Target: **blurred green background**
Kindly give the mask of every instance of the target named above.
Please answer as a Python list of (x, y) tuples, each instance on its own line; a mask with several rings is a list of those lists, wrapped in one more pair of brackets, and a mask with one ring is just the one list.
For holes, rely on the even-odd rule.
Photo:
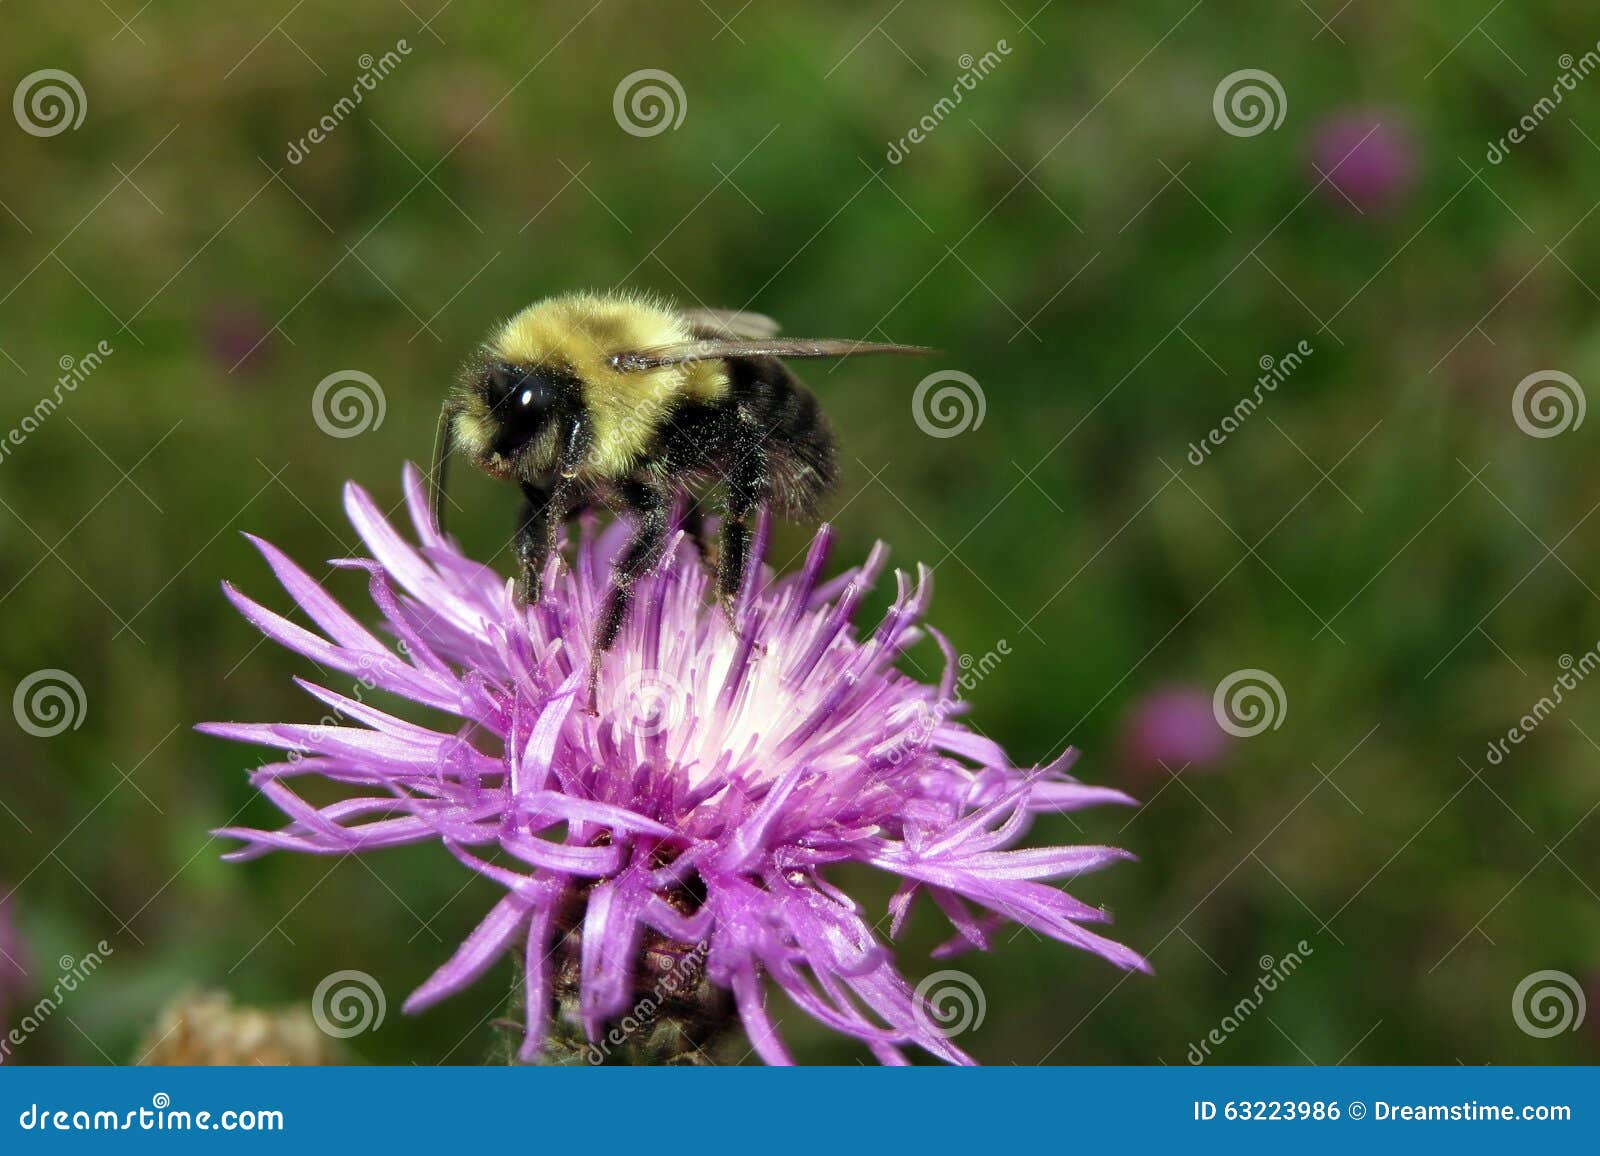
[[(1213, 1053), (1216, 1062), (1594, 1062), (1595, 1023), (1542, 1039), (1518, 1029), (1511, 998), (1524, 975), (1555, 968), (1588, 985), (1600, 970), (1600, 686), (1580, 685), (1496, 766), (1485, 754), (1600, 637), (1595, 421), (1534, 438), (1513, 417), (1517, 383), (1540, 370), (1599, 380), (1600, 78), (1575, 76), (1600, 27), (1572, 5), (1158, 2), (1116, 12), (1062, 3), (678, 4), (203, 3), (67, 5), (11, 0), (0, 12), (3, 91), (47, 67), (72, 73), (88, 104), (81, 126), (44, 137), (0, 121), (0, 428), (18, 429), (63, 371), (105, 341), (114, 352), (0, 463), (0, 691), (43, 669), (68, 670), (85, 689), (81, 725), (49, 738), (0, 725), (0, 872), (40, 981), (105, 937), (116, 955), (17, 1055), (19, 1062), (125, 1062), (162, 1005), (186, 985), (216, 986), (264, 1007), (300, 1003), (331, 970), (360, 968), (384, 983), (390, 1014), (350, 1049), (367, 1062), (477, 1063), (493, 1052), (499, 979), (414, 1019), (399, 1008), (496, 896), (427, 846), (338, 863), (288, 855), (230, 867), (206, 832), (229, 821), (277, 824), (244, 783), (253, 752), (192, 733), (202, 719), (313, 719), (318, 711), (289, 681), (305, 664), (260, 641), (217, 592), (224, 576), (280, 608), (285, 600), (239, 531), (260, 532), (309, 565), (351, 550), (338, 489), (350, 477), (394, 503), (402, 461), (426, 457), (439, 395), (464, 354), (497, 318), (555, 290), (623, 285), (776, 315), (793, 334), (923, 341), (946, 351), (935, 363), (816, 363), (806, 372), (840, 429), (845, 479), (832, 511), (847, 559), (885, 538), (901, 563), (936, 567), (935, 623), (973, 655), (1007, 641), (1012, 654), (971, 693), (972, 723), (1027, 765), (1080, 745), (1082, 778), (1131, 790), (1145, 805), (1040, 822), (1033, 838), (1118, 843), (1140, 858), (1073, 887), (1115, 911), (1114, 935), (1150, 955), (1157, 975), (1133, 978), (1029, 933), (959, 963), (983, 984), (988, 1015), (961, 1043), (987, 1063), (1178, 1063), (1256, 984), (1264, 958), (1312, 948), (1293, 977)], [(1267, 670), (1284, 689), (1276, 725), (1182, 771), (1186, 739), (1141, 712), (1148, 697), (1187, 687), (1195, 703), (1243, 669)], [(913, 390), (935, 368), (970, 373), (985, 398), (983, 422), (952, 437), (928, 437), (913, 418)], [(313, 421), (312, 390), (341, 369), (371, 374), (387, 403), (381, 425), (335, 440)], [(612, 103), (624, 76), (665, 69), (682, 87), (681, 124), (648, 137), (624, 131)], [(513, 494), (464, 477), (456, 531), (507, 569)], [(1236, 136), (1212, 108), (1218, 84), (1243, 68), (1272, 74), (1281, 123)], [(1198, 466), (1189, 450), (1254, 390), (1261, 365), (1305, 341), (1313, 352)], [(401, 39), (410, 51), (298, 165), (285, 155)], [(782, 1024), (803, 1061), (854, 1061), (861, 1053), (796, 1014)], [(924, 912), (899, 948), (914, 979), (943, 931)], [(951, 109), (934, 108), (999, 41), (1007, 48)], [(927, 115), (935, 127), (896, 164), (885, 153)], [(1492, 164), (1487, 150), (1527, 115), (1536, 127)], [(788, 527), (773, 560), (791, 559), (807, 531)], [(883, 882), (863, 877), (851, 889), (881, 906)], [(346, 577), (334, 589), (365, 606), (365, 581)]]

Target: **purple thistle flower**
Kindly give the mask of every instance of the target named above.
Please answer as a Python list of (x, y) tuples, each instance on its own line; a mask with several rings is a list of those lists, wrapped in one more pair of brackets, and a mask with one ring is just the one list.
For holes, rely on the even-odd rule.
[(1336, 191), (1330, 190), (1333, 201), (1381, 214), (1403, 203), (1415, 183), (1417, 151), (1403, 117), (1398, 112), (1354, 110), (1336, 114), (1320, 122), (1312, 132), (1310, 148), (1311, 178), (1319, 182), (1324, 175)]
[(24, 944), (13, 920), (12, 901), (8, 898), (0, 898), (0, 1034), (5, 1030), (10, 1006), (17, 999), (26, 995), (29, 989), (29, 982)]
[[(832, 533), (823, 527), (798, 573), (774, 581), (756, 564), (739, 599), (737, 635), (708, 597), (709, 571), (679, 533), (657, 573), (644, 581), (618, 644), (602, 658), (596, 702), (587, 702), (591, 628), (627, 527), (584, 528), (570, 570), (553, 559), (538, 606), (519, 609), (508, 581), (465, 556), (430, 523), (421, 475), (408, 466), (404, 491), (420, 547), (403, 540), (360, 487), (346, 487), (346, 512), (374, 558), (336, 563), (363, 571), (398, 649), (380, 641), (273, 545), (252, 539), (319, 635), (224, 586), (227, 597), (264, 634), (324, 666), (461, 720), (454, 731), (425, 728), (307, 681), (300, 684), (351, 725), (204, 724), (205, 733), (288, 750), (290, 760), (259, 768), (252, 780), (291, 820), (278, 832), (232, 828), (220, 833), (246, 841), (235, 860), (278, 849), (336, 855), (433, 840), (507, 892), (455, 954), (406, 1001), (413, 1013), (467, 987), (510, 948), (524, 954), (526, 994), (525, 1060), (540, 1055), (561, 977), (551, 962), (571, 930), (578, 945), (578, 1015), (591, 1042), (629, 1006), (645, 945), (704, 944), (705, 977), (730, 994), (754, 1047), (766, 1062), (791, 1062), (765, 1006), (764, 977), (823, 1024), (864, 1041), (882, 1062), (904, 1062), (900, 1047), (912, 1043), (950, 1062), (969, 1062), (897, 970), (871, 919), (825, 877), (832, 864), (869, 863), (902, 879), (891, 906), (892, 936), (924, 890), (957, 930), (936, 956), (989, 946), (994, 929), (1008, 919), (1127, 968), (1149, 969), (1140, 955), (1083, 927), (1108, 917), (1051, 885), (1129, 856), (1116, 848), (1082, 845), (1015, 850), (1035, 814), (1131, 800), (1116, 790), (1081, 785), (1065, 774), (1076, 752), (1031, 771), (1012, 766), (998, 745), (956, 723), (955, 652), (935, 631), (948, 663), (941, 685), (925, 685), (893, 669), (894, 657), (921, 636), (932, 574), (896, 575), (898, 598), (871, 636), (856, 635), (851, 620), (886, 560), (880, 544), (861, 567), (822, 581)], [(351, 790), (351, 797), (318, 808), (299, 797), (292, 784), (311, 774)], [(751, 547), (759, 564), (768, 534), (764, 521)]]
[(205, 343), (213, 360), (226, 372), (252, 373), (265, 367), (272, 350), (268, 340), (273, 334), (274, 326), (272, 321), (251, 305), (235, 301), (212, 307), (205, 315), (202, 324)]
[(1153, 692), (1137, 701), (1122, 724), (1119, 746), (1122, 763), (1131, 771), (1144, 772), (1163, 767), (1170, 773), (1177, 773), (1186, 767), (1207, 768), (1218, 762), (1229, 746), (1228, 737), (1216, 721), (1211, 693), (1201, 688), (1189, 686), (1172, 686)]

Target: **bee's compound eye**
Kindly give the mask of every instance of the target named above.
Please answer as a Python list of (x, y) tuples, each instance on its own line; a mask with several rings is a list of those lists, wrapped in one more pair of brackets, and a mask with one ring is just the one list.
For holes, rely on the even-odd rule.
[(484, 391), (498, 430), (495, 446), (502, 453), (510, 452), (533, 438), (546, 426), (551, 417), (555, 399), (554, 387), (540, 370), (504, 363), (495, 363), (485, 368), (483, 380)]
[(484, 391), (491, 406), (498, 407), (508, 399), (521, 382), (524, 374), (518, 367), (503, 363), (496, 363), (487, 367), (483, 373), (482, 382)]

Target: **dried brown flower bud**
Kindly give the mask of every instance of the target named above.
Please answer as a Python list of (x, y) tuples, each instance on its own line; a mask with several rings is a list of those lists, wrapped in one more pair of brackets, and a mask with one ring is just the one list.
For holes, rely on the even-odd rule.
[(318, 1029), (307, 1009), (296, 1007), (268, 1010), (235, 1006), (229, 993), (214, 990), (185, 992), (170, 1003), (142, 1041), (136, 1063), (145, 1066), (232, 1066), (237, 1065), (318, 1066), (338, 1063), (333, 1042)]

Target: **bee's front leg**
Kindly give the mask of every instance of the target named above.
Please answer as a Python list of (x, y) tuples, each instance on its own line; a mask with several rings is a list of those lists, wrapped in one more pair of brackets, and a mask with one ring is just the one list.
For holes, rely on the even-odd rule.
[(553, 556), (560, 558), (559, 541), (562, 530), (568, 519), (588, 505), (587, 487), (578, 479), (587, 465), (592, 431), (580, 413), (569, 418), (561, 433), (553, 477), (547, 482), (521, 483), (527, 502), (518, 539), (518, 557), (523, 563), (523, 583), (532, 594), (526, 601), (536, 603), (546, 561)]
[(715, 567), (716, 561), (707, 532), (705, 517), (700, 498), (691, 498), (683, 516), (680, 527), (693, 543), (700, 561), (706, 565)]
[(514, 549), (518, 564), (516, 591), (519, 602), (524, 605), (537, 605), (542, 595), (543, 575), (561, 519), (555, 489), (524, 482), (521, 486), (524, 500), (514, 541)]

